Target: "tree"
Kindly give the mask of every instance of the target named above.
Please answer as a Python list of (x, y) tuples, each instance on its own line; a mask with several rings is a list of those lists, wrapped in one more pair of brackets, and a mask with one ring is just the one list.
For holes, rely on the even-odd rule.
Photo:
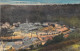
[(34, 48), (34, 45), (31, 45), (29, 46), (31, 50)]
[(63, 34), (59, 35), (55, 37), (54, 37), (52, 41), (55, 43), (56, 43), (60, 42), (64, 40)]
[(52, 40), (48, 40), (45, 44), (44, 46), (46, 46), (50, 44), (54, 44), (58, 43), (62, 41), (64, 41), (64, 39), (63, 34), (61, 34), (52, 38), (54, 39)]
[(0, 36), (11, 36), (13, 32), (13, 31), (6, 28), (1, 28), (1, 31)]
[(69, 33), (69, 38), (68, 36), (67, 40), (76, 39), (80, 38), (80, 32), (76, 31), (72, 32), (70, 35)]

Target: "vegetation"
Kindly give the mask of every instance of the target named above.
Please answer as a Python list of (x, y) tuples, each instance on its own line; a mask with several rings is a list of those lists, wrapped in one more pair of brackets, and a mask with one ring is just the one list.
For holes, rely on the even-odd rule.
[(13, 32), (14, 31), (7, 29), (9, 28), (1, 28), (0, 38), (2, 36), (11, 36)]
[(29, 46), (31, 50), (34, 48), (34, 45), (31, 45)]
[[(73, 19), (74, 16), (78, 18), (79, 21), (80, 17), (80, 4), (68, 4), (64, 5), (33, 5), (35, 6), (31, 5), (26, 5), (28, 6), (24, 5), (25, 6), (19, 5), (2, 5), (1, 8), (1, 22), (4, 22), (2, 23), (7, 22), (8, 22), (12, 24), (14, 22), (19, 22), (23, 23), (26, 22), (26, 17), (28, 21), (33, 22), (39, 22), (52, 21), (60, 21), (61, 19), (65, 21), (62, 22), (66, 21), (64, 22), (68, 23), (66, 22), (70, 23), (68, 22), (69, 20), (71, 24), (74, 20), (74, 18)], [(75, 22), (72, 24), (74, 25), (77, 23)], [(76, 19), (75, 19), (76, 22), (78, 20)], [(71, 18), (72, 20), (73, 21), (70, 20)]]
[(64, 40), (63, 34), (53, 37), (53, 40), (48, 40), (45, 44), (44, 46), (46, 46), (50, 44), (55, 44), (60, 42)]
[(75, 40), (70, 40), (61, 42), (56, 44), (52, 44), (44, 47), (45, 48), (38, 50), (41, 51), (46, 51), (44, 50), (50, 51), (55, 50), (55, 51), (59, 49), (65, 48), (65, 47), (70, 45), (75, 44), (75, 43), (80, 41), (80, 39), (73, 39)]
[[(69, 38), (63, 38), (63, 35), (60, 35), (53, 38), (53, 40), (49, 40), (46, 42), (46, 46), (42, 49), (38, 50), (40, 51), (44, 51), (46, 50), (49, 51), (53, 51), (51, 50), (56, 51), (63, 50), (68, 46), (72, 45), (75, 47), (78, 47), (80, 45), (76, 46), (78, 45), (73, 45), (74, 44), (75, 44), (80, 41), (80, 34), (79, 30), (75, 30), (74, 32), (70, 33), (71, 34), (67, 37)], [(69, 50), (70, 50), (70, 49), (69, 48)]]
[(71, 33), (67, 39), (68, 40), (76, 39), (80, 39), (80, 33), (77, 29), (77, 32), (75, 29), (75, 31)]
[(63, 17), (59, 17), (61, 18), (57, 20), (61, 21), (66, 23), (65, 24), (71, 27), (73, 27), (80, 28), (80, 22), (79, 24), (80, 20), (78, 17), (69, 17), (71, 18)]

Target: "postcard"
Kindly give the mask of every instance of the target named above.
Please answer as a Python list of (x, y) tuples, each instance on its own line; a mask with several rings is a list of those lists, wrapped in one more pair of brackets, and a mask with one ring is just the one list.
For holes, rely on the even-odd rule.
[(80, 51), (80, 0), (0, 0), (0, 51)]

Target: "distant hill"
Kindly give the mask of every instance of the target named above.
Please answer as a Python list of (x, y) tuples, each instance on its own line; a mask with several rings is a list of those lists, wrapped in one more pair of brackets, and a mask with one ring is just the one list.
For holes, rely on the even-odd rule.
[(33, 22), (37, 22), (35, 21), (40, 22), (49, 21), (53, 21), (53, 19), (58, 18), (59, 19), (61, 17), (69, 17), (67, 18), (74, 17), (78, 17), (79, 19), (80, 15), (80, 4), (67, 4), (63, 5), (1, 5), (1, 22), (11, 22), (9, 23), (18, 22), (19, 21), (23, 23), (24, 22), (25, 22), (27, 18), (29, 20), (27, 21)]

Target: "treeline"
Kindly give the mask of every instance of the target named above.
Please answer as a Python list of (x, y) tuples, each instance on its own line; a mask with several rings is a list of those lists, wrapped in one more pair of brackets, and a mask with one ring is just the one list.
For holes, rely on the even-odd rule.
[(12, 24), (14, 22), (22, 22), (22, 23), (26, 21), (27, 18), (29, 22), (40, 22), (53, 21), (60, 21), (56, 19), (60, 19), (62, 16), (65, 20), (65, 18), (70, 19), (68, 18), (73, 18), (74, 16), (78, 18), (79, 20), (80, 18), (80, 4), (66, 4), (64, 5), (2, 5), (1, 8), (1, 22), (4, 22), (2, 23), (7, 22), (8, 22)]

